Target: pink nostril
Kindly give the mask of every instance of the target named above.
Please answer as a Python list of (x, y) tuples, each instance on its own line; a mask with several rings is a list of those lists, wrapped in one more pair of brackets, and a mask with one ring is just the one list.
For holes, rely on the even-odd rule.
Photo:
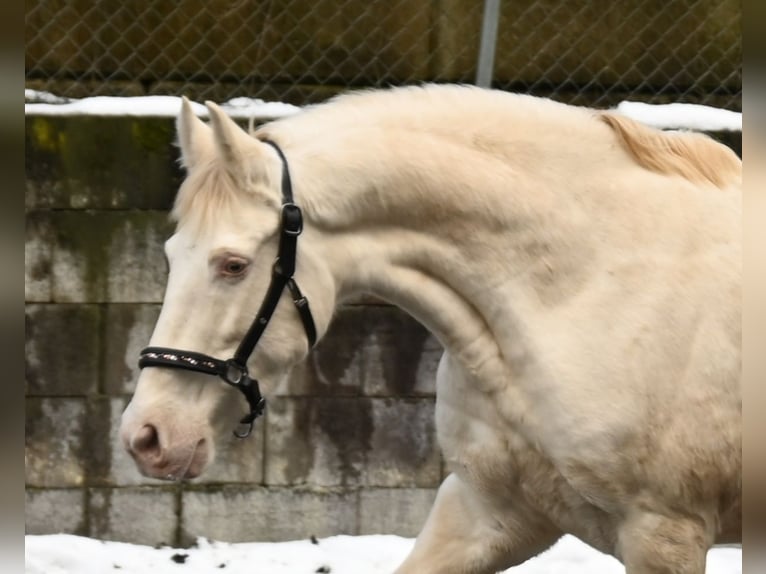
[(150, 424), (146, 424), (139, 429), (133, 436), (130, 442), (130, 450), (136, 455), (143, 457), (149, 457), (154, 458), (159, 457), (161, 450), (158, 433), (156, 427)]

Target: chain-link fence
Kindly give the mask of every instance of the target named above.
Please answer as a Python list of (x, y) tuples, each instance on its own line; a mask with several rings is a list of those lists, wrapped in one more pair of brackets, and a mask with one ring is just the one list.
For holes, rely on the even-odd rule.
[[(611, 106), (623, 99), (697, 102), (741, 111), (741, 3), (737, 0), (390, 0), (71, 0), (67, 1), (27, 0), (26, 5), (26, 86), (52, 92), (62, 96), (172, 94), (221, 101), (242, 95), (301, 104), (319, 101), (348, 88), (388, 86), (427, 82), (475, 83), (480, 62), (495, 60), (489, 71), (492, 86), (593, 106)], [(499, 10), (485, 17), (485, 4), (499, 5)], [(496, 40), (488, 43), (494, 25), (497, 29)], [(492, 49), (479, 52), (483, 40)]]

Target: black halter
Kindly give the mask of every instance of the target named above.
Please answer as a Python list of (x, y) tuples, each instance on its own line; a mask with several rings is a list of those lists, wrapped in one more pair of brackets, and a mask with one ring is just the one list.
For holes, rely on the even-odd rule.
[(292, 186), (287, 161), (281, 149), (272, 141), (263, 141), (275, 149), (282, 162), (282, 204), (280, 234), (278, 253), (273, 265), (271, 280), (259, 311), (232, 358), (223, 360), (200, 353), (162, 347), (147, 347), (141, 351), (138, 364), (140, 368), (149, 367), (165, 367), (189, 370), (220, 377), (223, 381), (239, 390), (246, 397), (251, 411), (239, 421), (248, 427), (242, 432), (233, 431), (238, 438), (245, 438), (251, 433), (255, 419), (262, 414), (265, 404), (257, 381), (248, 375), (247, 362), (270, 320), (285, 288), (289, 290), (304, 327), (310, 350), (316, 342), (316, 327), (306, 298), (301, 292), (293, 278), (296, 264), (297, 237), (301, 234), (303, 226), (301, 209), (293, 202)]

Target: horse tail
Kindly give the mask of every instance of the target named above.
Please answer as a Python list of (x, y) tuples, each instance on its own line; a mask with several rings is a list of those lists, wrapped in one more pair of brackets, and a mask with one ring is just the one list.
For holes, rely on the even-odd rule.
[(679, 175), (691, 181), (709, 182), (722, 189), (729, 185), (738, 184), (741, 180), (742, 163), (736, 154), (728, 147), (703, 134), (690, 132), (665, 132), (649, 127), (620, 114), (609, 112), (601, 112), (600, 116), (616, 133), (624, 146), (640, 165), (655, 172)]

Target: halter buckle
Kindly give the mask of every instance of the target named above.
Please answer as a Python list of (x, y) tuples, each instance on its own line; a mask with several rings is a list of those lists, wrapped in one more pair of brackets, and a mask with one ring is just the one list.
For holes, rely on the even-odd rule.
[(282, 205), (281, 217), (282, 227), (282, 233), (289, 236), (297, 236), (301, 234), (303, 229), (303, 222), (301, 209), (294, 202), (287, 202)]

